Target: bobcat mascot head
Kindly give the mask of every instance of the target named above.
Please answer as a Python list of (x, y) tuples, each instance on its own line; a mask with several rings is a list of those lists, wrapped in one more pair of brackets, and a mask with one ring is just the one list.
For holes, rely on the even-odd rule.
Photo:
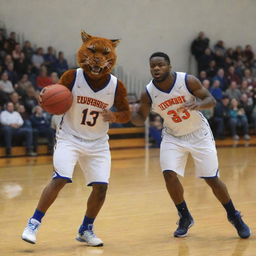
[(115, 49), (119, 42), (120, 41), (116, 39), (112, 40), (104, 38), (91, 36), (82, 30), (81, 35), (83, 43), (78, 51), (77, 60), (79, 65), (91, 79), (99, 79), (106, 75), (110, 73), (116, 62), (116, 56)]

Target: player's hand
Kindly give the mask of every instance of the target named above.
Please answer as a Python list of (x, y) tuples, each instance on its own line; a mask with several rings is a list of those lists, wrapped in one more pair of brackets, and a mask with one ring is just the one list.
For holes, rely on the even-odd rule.
[(200, 103), (195, 101), (191, 102), (187, 102), (184, 104), (184, 108), (190, 110), (200, 110)]
[(113, 112), (109, 110), (103, 110), (101, 113), (102, 116), (104, 121), (107, 122), (115, 122), (116, 120), (116, 118)]

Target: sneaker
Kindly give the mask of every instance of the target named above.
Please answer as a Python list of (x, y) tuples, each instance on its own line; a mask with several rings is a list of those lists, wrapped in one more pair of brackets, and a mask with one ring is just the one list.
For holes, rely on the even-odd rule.
[(244, 140), (250, 140), (252, 138), (247, 134), (244, 135)]
[(237, 232), (240, 237), (245, 239), (246, 238), (250, 237), (251, 232), (249, 227), (243, 222), (240, 212), (236, 211), (235, 216), (234, 218), (228, 218), (228, 219), (232, 225), (236, 228)]
[(233, 140), (239, 140), (239, 136), (238, 135), (234, 135), (233, 138)]
[(37, 153), (31, 150), (28, 150), (27, 155), (28, 156), (37, 156)]
[(180, 218), (178, 222), (177, 221), (178, 227), (174, 233), (174, 237), (183, 237), (187, 236), (188, 230), (194, 223), (194, 221), (191, 215), (190, 214), (187, 218), (187, 216), (181, 216), (179, 213)]
[(103, 246), (103, 241), (94, 234), (93, 229), (93, 225), (88, 225), (89, 229), (89, 230), (80, 231), (82, 226), (81, 226), (77, 235), (76, 240), (80, 242), (84, 242), (88, 244), (87, 245), (95, 247), (98, 247)]
[(29, 243), (34, 244), (36, 243), (36, 235), (38, 231), (39, 227), (41, 223), (35, 219), (31, 218), (32, 219), (29, 219), (27, 226), (24, 230), (21, 237), (22, 237), (23, 240)]

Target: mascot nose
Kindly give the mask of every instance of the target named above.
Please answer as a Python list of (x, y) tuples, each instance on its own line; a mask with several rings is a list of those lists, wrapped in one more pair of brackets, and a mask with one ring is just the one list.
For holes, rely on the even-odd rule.
[(94, 57), (95, 62), (98, 63), (100, 62), (100, 58), (98, 57)]

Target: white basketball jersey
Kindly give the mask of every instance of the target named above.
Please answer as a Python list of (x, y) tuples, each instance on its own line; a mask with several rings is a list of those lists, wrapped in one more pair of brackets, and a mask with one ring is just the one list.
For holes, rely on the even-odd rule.
[(107, 134), (109, 127), (109, 122), (104, 122), (101, 113), (104, 109), (109, 110), (113, 105), (116, 91), (117, 87), (117, 78), (112, 75), (109, 76), (109, 80), (106, 84), (105, 87), (98, 91), (95, 91), (88, 83), (84, 74), (83, 69), (79, 68), (76, 71), (76, 76), (73, 88), (72, 87), (73, 101), (71, 108), (64, 114), (63, 119), (60, 126), (60, 129), (67, 133), (80, 138), (87, 140), (93, 140), (101, 138), (108, 135)]
[(195, 101), (196, 97), (189, 92), (186, 82), (187, 78), (187, 73), (177, 72), (175, 74), (175, 79), (172, 87), (171, 87), (169, 92), (165, 92), (155, 86), (152, 81), (146, 86), (147, 91), (151, 99), (152, 103), (152, 110), (160, 115), (164, 120), (164, 125), (166, 132), (175, 136), (182, 136), (193, 132), (202, 127), (203, 122), (208, 122), (201, 113), (200, 111), (192, 110), (185, 110), (183, 107), (184, 103), (187, 102)]

